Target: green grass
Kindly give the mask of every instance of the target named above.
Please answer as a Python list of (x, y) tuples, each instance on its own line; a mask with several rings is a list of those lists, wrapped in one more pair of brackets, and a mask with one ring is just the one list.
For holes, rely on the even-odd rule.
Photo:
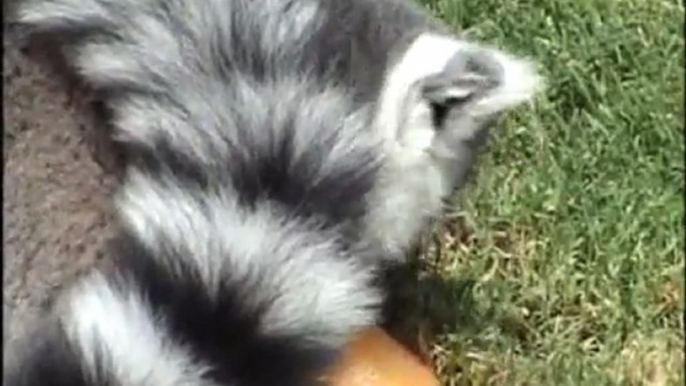
[(683, 6), (675, 0), (428, 0), (424, 3), (444, 21), (478, 39), (538, 60), (547, 79), (547, 91), (532, 107), (521, 109), (505, 120), (475, 182), (460, 195), (459, 210), (425, 257), (419, 283), (437, 275), (444, 283), (416, 289), (432, 334), (431, 355), (445, 385), (683, 385), (684, 214), (683, 59)]

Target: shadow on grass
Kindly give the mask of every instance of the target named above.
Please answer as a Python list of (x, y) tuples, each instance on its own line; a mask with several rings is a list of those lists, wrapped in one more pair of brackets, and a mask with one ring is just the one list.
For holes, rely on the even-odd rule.
[(476, 281), (471, 279), (446, 280), (433, 273), (426, 273), (419, 268), (419, 263), (414, 263), (408, 266), (388, 268), (385, 277), (388, 296), (383, 312), (383, 327), (396, 339), (426, 361), (429, 357), (429, 345), (436, 335), (455, 329), (470, 329), (478, 328), (482, 313), (472, 294)]
[(478, 283), (473, 277), (458, 277), (447, 279), (422, 267), (424, 262), (414, 258), (408, 265), (387, 269), (385, 277), (385, 286), (389, 295), (383, 313), (384, 318), (383, 327), (396, 339), (428, 363), (431, 358), (431, 346), (440, 335), (456, 334), (477, 344), (488, 330), (496, 329), (501, 333), (523, 344), (531, 341), (530, 330), (523, 321), (504, 310), (495, 301), (477, 300), (474, 290)]

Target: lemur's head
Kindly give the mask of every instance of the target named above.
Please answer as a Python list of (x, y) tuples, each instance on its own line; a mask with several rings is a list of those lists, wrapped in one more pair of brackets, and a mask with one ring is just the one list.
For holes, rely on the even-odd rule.
[(489, 126), (502, 113), (532, 99), (543, 87), (543, 81), (534, 64), (527, 60), (515, 57), (499, 50), (466, 41), (434, 34), (423, 34), (414, 40), (389, 70), (379, 107), (379, 120), (388, 133), (395, 136), (405, 146), (416, 149), (428, 150), (437, 156), (450, 158), (464, 146), (472, 147), (479, 144)]

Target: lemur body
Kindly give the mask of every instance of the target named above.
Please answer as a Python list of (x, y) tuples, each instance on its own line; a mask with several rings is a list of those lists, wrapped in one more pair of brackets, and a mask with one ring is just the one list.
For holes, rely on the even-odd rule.
[(531, 63), (459, 38), (410, 1), (397, 0), (37, 0), (24, 3), (17, 19), (33, 35), (59, 35), (71, 64), (85, 83), (102, 93), (112, 113), (116, 139), (128, 153), (126, 174), (117, 202), (123, 230), (112, 251), (112, 271), (95, 270), (61, 298), (43, 329), (34, 335), (5, 374), (7, 386), (54, 386), (306, 385), (332, 361), (358, 331), (376, 323), (383, 294), (373, 281), (381, 262), (402, 262), (404, 252), (441, 211), (442, 200), (463, 184), (489, 125), (497, 115), (530, 99), (541, 85)]

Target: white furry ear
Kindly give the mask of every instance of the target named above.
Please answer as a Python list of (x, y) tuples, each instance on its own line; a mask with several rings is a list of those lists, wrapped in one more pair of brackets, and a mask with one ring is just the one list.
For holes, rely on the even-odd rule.
[[(417, 84), (427, 77), (441, 73), (455, 53), (467, 46), (466, 43), (453, 38), (429, 33), (418, 36), (407, 48), (403, 54), (387, 69), (377, 108), (376, 124), (389, 139), (395, 139), (406, 117), (406, 110), (410, 107), (407, 100), (411, 95)], [(411, 101), (415, 104), (420, 101)]]
[(488, 115), (510, 109), (530, 100), (545, 87), (543, 77), (539, 75), (535, 64), (528, 60), (517, 58), (503, 52), (493, 49), (486, 50), (491, 65), (499, 67), (499, 72), (491, 88), (476, 100), (469, 113), (475, 116)]
[(470, 44), (460, 49), (455, 51), (440, 73), (428, 76), (421, 80), (422, 94), (425, 99), (434, 106), (453, 107), (464, 106), (464, 113), (474, 116), (480, 116), (494, 114), (516, 106), (531, 99), (542, 87), (543, 81), (533, 63), (523, 59), (516, 58), (508, 54), (495, 49)]
[(424, 119), (428, 138), (433, 136), (428, 130), (437, 126), (419, 115), (427, 115), (424, 110), (431, 109), (440, 113), (462, 105), (461, 114), (476, 117), (489, 116), (517, 106), (533, 98), (543, 87), (543, 81), (533, 62), (515, 57), (504, 52), (452, 37), (430, 33), (426, 33), (418, 36), (388, 70), (377, 108), (376, 125), (388, 138), (397, 138), (408, 124), (416, 126)]

